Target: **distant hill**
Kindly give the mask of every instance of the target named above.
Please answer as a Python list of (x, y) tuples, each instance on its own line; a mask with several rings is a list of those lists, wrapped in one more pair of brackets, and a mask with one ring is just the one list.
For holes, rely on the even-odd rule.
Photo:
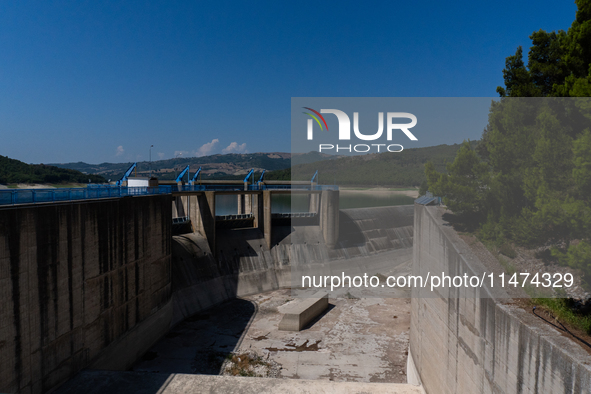
[[(270, 153), (232, 154), (206, 156), (202, 157), (178, 158), (151, 162), (152, 174), (162, 180), (172, 180), (189, 164), (191, 175), (201, 166), (203, 179), (208, 178), (223, 179), (244, 177), (253, 167), (258, 174), (264, 169), (269, 171), (289, 168), (292, 164), (292, 153), (276, 152)], [(90, 164), (82, 162), (75, 163), (56, 163), (52, 165), (62, 168), (73, 169), (84, 173), (101, 175), (113, 181), (121, 178), (124, 173), (133, 163), (112, 163)], [(295, 164), (309, 163), (331, 158), (332, 156), (315, 152), (294, 155), (293, 160)], [(137, 176), (148, 176), (150, 172), (150, 162), (143, 161), (137, 163)]]
[[(266, 170), (265, 179), (270, 180), (309, 180), (317, 169), (319, 172), (319, 181), (325, 184), (335, 182), (340, 185), (349, 185), (372, 186), (376, 185), (393, 186), (418, 186), (425, 180), (424, 164), (431, 160), (439, 171), (445, 171), (445, 162), (452, 162), (461, 144), (453, 144), (411, 149), (407, 149), (400, 153), (387, 152), (356, 156), (338, 156), (312, 152), (301, 154), (294, 154), (281, 152), (265, 153), (213, 155), (209, 156), (160, 160), (152, 162), (152, 174), (163, 180), (171, 180), (189, 164), (191, 177), (200, 165), (203, 169), (201, 179), (241, 179), (254, 167), (257, 180), (262, 170)], [(79, 171), (88, 174), (100, 175), (113, 181), (120, 178), (132, 163), (112, 163), (90, 164), (79, 162), (77, 163), (53, 164), (58, 167)], [(150, 171), (150, 162), (137, 162), (137, 176), (148, 176)], [(477, 140), (470, 143), (475, 147)]]
[(75, 170), (60, 168), (54, 166), (41, 164), (35, 165), (29, 164), (0, 155), (0, 184), (23, 183), (49, 183), (53, 184), (64, 183), (88, 183), (89, 179), (93, 183), (101, 183), (106, 182), (105, 178), (99, 175), (89, 175)]
[[(340, 156), (333, 159), (295, 165), (293, 168), (270, 172), (264, 177), (269, 180), (273, 179), (282, 180), (292, 179), (297, 180), (309, 180), (317, 169), (320, 184), (334, 184), (345, 186), (420, 186), (426, 179), (424, 171), (424, 164), (428, 161), (432, 161), (438, 171), (445, 171), (445, 164), (453, 161), (461, 144), (442, 145), (420, 148), (406, 149), (401, 153), (393, 153), (387, 152), (356, 156)], [(470, 141), (471, 145), (475, 147), (478, 141)]]

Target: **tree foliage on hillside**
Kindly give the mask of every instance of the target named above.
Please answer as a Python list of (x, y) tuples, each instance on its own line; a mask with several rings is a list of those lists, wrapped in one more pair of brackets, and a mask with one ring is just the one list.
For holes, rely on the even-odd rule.
[(479, 226), (482, 237), (502, 242), (509, 240), (526, 245), (552, 245), (554, 256), (563, 264), (582, 269), (591, 279), (591, 97), (591, 34), (591, 0), (577, 0), (578, 11), (570, 30), (548, 33), (542, 30), (531, 34), (532, 46), (529, 51), (527, 66), (523, 61), (522, 47), (518, 48), (516, 54), (507, 58), (503, 72), (505, 87), (497, 88), (502, 100), (491, 105), (487, 127), (479, 144), (475, 150), (466, 145), (461, 148), (454, 162), (447, 166), (447, 173), (441, 173), (428, 164), (425, 169), (430, 191), (444, 197), (444, 202), (465, 221)]
[(8, 158), (0, 155), (0, 184), (19, 183), (87, 183), (89, 180), (93, 183), (102, 183), (107, 181), (102, 176), (85, 174), (78, 171), (40, 164), (38, 165), (32, 165), (24, 163), (18, 160)]
[(458, 214), (467, 215), (479, 215), (485, 211), (485, 194), (481, 192), (486, 185), (487, 166), (478, 157), (468, 142), (464, 142), (459, 150), (454, 161), (446, 166), (447, 174), (443, 174), (438, 172), (432, 162), (428, 162), (425, 166), (425, 172), (428, 184), (431, 190), (436, 190), (438, 195), (446, 196), (446, 201), (451, 209)]
[[(290, 170), (274, 171), (265, 176), (268, 180), (277, 179), (310, 180), (317, 169), (318, 171), (318, 182), (324, 184), (334, 184), (345, 186), (420, 186), (426, 179), (423, 167), (430, 159), (438, 170), (444, 170), (446, 162), (451, 161), (461, 145), (442, 145), (429, 147), (406, 149), (401, 153), (387, 152), (353, 156), (339, 156), (332, 159), (318, 162), (295, 165)], [(474, 147), (476, 142), (471, 142)]]

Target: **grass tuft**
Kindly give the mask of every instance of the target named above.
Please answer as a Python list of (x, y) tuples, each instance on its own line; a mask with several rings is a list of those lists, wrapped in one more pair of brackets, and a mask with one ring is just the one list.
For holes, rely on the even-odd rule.
[(585, 332), (586, 334), (591, 335), (591, 316), (581, 314), (573, 310), (572, 301), (564, 298), (533, 298), (532, 301), (536, 306), (539, 306), (549, 311), (561, 323), (569, 325)]

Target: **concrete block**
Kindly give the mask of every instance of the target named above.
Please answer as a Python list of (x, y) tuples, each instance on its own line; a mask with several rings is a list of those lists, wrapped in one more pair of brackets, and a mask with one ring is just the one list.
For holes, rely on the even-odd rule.
[(328, 308), (328, 293), (318, 293), (312, 298), (306, 298), (294, 304), (287, 306), (281, 311), (285, 314), (280, 322), (278, 329), (285, 331), (299, 331), (315, 318), (321, 314), (324, 310)]

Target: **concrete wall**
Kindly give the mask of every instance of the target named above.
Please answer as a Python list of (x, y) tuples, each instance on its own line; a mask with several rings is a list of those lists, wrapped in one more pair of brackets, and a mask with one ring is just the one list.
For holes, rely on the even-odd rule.
[[(591, 393), (591, 356), (577, 344), (528, 311), (495, 299), (491, 289), (484, 288), (479, 290), (443, 292), (429, 294), (414, 288), (411, 308), (410, 355), (427, 393)], [(450, 226), (444, 225), (438, 208), (415, 205), (413, 273), (418, 274), (444, 272), (455, 275), (482, 273), (486, 270)]]
[(125, 368), (168, 329), (172, 315), (170, 272), (171, 250), (171, 196), (147, 196), (74, 203), (34, 205), (0, 209), (0, 392), (42, 393), (68, 379), (81, 369), (91, 365), (98, 368)]
[[(327, 261), (341, 260), (366, 256), (390, 250), (403, 249), (408, 250), (412, 245), (413, 206), (394, 207), (371, 208), (342, 210), (338, 222), (344, 228), (335, 248), (324, 243), (324, 230), (317, 226), (273, 226), (272, 232), (257, 228), (241, 229), (218, 229), (216, 235), (217, 250), (214, 257), (208, 240), (198, 233), (175, 236), (172, 243), (173, 251), (172, 273), (174, 313), (172, 324), (225, 300), (233, 298), (291, 286), (291, 269), (293, 264), (299, 261), (321, 265)], [(263, 197), (271, 198), (268, 192)], [(333, 230), (338, 234), (339, 228)]]

